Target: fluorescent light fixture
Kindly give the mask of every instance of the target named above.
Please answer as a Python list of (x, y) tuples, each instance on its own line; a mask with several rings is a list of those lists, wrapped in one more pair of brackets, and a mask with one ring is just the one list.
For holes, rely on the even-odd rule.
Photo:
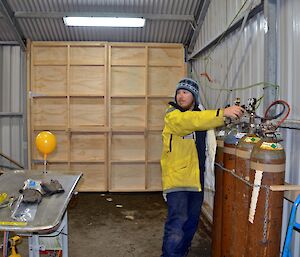
[(141, 18), (131, 18), (111, 17), (63, 17), (64, 22), (66, 26), (94, 26), (115, 27), (143, 27), (145, 23), (145, 19)]

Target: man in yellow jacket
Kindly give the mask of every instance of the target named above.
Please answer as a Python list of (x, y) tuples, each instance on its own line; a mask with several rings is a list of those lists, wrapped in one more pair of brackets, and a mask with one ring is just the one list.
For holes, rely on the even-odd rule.
[(200, 111), (198, 107), (200, 103), (198, 83), (190, 78), (183, 78), (177, 85), (175, 97), (175, 102), (170, 102), (165, 117), (165, 124), (162, 135), (163, 139), (163, 149), (161, 161), (162, 172), (163, 192), (166, 198), (168, 209), (168, 215), (165, 224), (162, 252), (161, 257), (180, 257), (187, 256), (194, 235), (197, 229), (204, 194), (202, 188), (204, 185), (205, 157), (205, 144), (206, 130), (215, 128), (224, 125), (224, 117), (235, 118), (240, 117), (244, 110), (238, 106), (232, 106), (224, 109)]

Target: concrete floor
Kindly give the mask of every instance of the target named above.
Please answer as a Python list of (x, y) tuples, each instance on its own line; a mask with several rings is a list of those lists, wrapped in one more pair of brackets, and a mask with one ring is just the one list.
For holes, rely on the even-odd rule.
[[(96, 193), (81, 193), (71, 201), (68, 211), (69, 217), (69, 257), (159, 257), (161, 253), (161, 247), (164, 222), (166, 215), (166, 205), (162, 198), (161, 193), (108, 193), (104, 194)], [(211, 241), (202, 224), (200, 224), (199, 231), (194, 238), (191, 251), (187, 257), (209, 257)], [(22, 244), (17, 248), (22, 257), (28, 257), (27, 239), (24, 239)]]

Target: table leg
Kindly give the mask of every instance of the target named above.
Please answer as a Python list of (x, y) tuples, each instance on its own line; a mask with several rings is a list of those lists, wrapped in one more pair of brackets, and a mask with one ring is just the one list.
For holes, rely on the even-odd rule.
[[(51, 234), (43, 235), (31, 235), (28, 237), (29, 249), (29, 257), (39, 257), (40, 255), (40, 250), (45, 250), (45, 246), (40, 244), (40, 242), (39, 238), (48, 237), (58, 237), (60, 245), (62, 249), (62, 256), (64, 257), (68, 257), (68, 227), (67, 212), (65, 212), (60, 225), (58, 229), (52, 233)], [(52, 249), (47, 249), (50, 250)]]

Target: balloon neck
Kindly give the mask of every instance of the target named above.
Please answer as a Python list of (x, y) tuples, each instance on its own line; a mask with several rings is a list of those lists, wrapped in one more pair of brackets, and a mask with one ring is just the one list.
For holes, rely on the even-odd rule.
[(48, 160), (47, 159), (47, 154), (44, 154), (44, 161)]

